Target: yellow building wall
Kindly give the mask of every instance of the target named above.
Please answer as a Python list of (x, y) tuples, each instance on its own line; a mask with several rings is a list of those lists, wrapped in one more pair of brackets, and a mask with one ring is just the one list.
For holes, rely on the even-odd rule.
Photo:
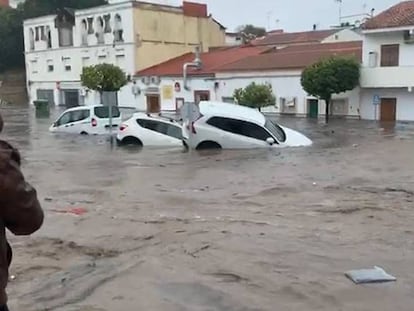
[(186, 53), (194, 51), (196, 45), (201, 42), (203, 51), (207, 51), (211, 47), (225, 45), (225, 30), (220, 28), (220, 26), (210, 18), (200, 18), (185, 16), (180, 12), (172, 12), (160, 10), (137, 7), (134, 10), (134, 28), (137, 45), (136, 50), (136, 71), (141, 70)]

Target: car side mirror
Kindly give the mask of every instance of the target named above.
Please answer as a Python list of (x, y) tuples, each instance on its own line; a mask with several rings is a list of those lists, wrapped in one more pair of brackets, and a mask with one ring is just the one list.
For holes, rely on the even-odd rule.
[(266, 139), (266, 141), (269, 145), (273, 146), (271, 145), (275, 144), (275, 139), (271, 137), (270, 137)]

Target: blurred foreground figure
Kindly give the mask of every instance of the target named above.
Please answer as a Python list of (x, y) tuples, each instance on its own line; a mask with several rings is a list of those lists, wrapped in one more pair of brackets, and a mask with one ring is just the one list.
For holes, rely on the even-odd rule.
[[(6, 289), (8, 281), (8, 271), (12, 258), (12, 250), (6, 238), (6, 228), (16, 235), (30, 235), (39, 229), (43, 222), (44, 215), (38, 200), (36, 191), (31, 185), (27, 183), (20, 169), (20, 153), (8, 143), (0, 139), (0, 311), (8, 311)], [(3, 126), (3, 120), (0, 114), (0, 133), (2, 132)]]

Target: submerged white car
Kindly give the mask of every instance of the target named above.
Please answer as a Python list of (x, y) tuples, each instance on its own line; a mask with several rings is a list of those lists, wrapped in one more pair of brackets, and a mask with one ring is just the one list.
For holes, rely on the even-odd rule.
[(291, 129), (279, 125), (270, 119), (266, 117), (258, 110), (234, 104), (219, 102), (207, 101), (203, 101), (199, 103), (200, 118), (194, 122), (183, 125), (183, 135), (185, 143), (191, 148), (196, 149), (240, 149), (274, 147), (291, 147), (308, 146), (312, 144), (312, 141), (304, 135)]
[(182, 128), (181, 124), (172, 119), (158, 116), (151, 116), (150, 114), (140, 113), (135, 113), (131, 118), (121, 124), (118, 130), (117, 139), (119, 145), (134, 145), (141, 146), (164, 147), (170, 147), (183, 146)]
[[(59, 133), (67, 133), (88, 135), (89, 134), (96, 135), (109, 133), (110, 127), (109, 112), (109, 107), (100, 105), (95, 106), (84, 106), (71, 108), (63, 112), (51, 126), (49, 129), (50, 132)], [(122, 123), (120, 110), (116, 106), (112, 106), (112, 126), (115, 131), (121, 122)]]

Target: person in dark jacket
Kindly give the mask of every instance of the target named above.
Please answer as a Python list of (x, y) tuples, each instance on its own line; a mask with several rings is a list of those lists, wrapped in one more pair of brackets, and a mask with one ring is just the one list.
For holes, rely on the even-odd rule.
[[(42, 226), (44, 215), (37, 197), (36, 191), (25, 179), (20, 169), (21, 160), (19, 152), (8, 143), (4, 141), (0, 140), (0, 311), (8, 311), (6, 289), (9, 277), (8, 270), (12, 257), (11, 247), (7, 241), (5, 229), (7, 229), (16, 235), (30, 235), (36, 231)], [(0, 114), (0, 133), (2, 132), (3, 126), (3, 121)]]

